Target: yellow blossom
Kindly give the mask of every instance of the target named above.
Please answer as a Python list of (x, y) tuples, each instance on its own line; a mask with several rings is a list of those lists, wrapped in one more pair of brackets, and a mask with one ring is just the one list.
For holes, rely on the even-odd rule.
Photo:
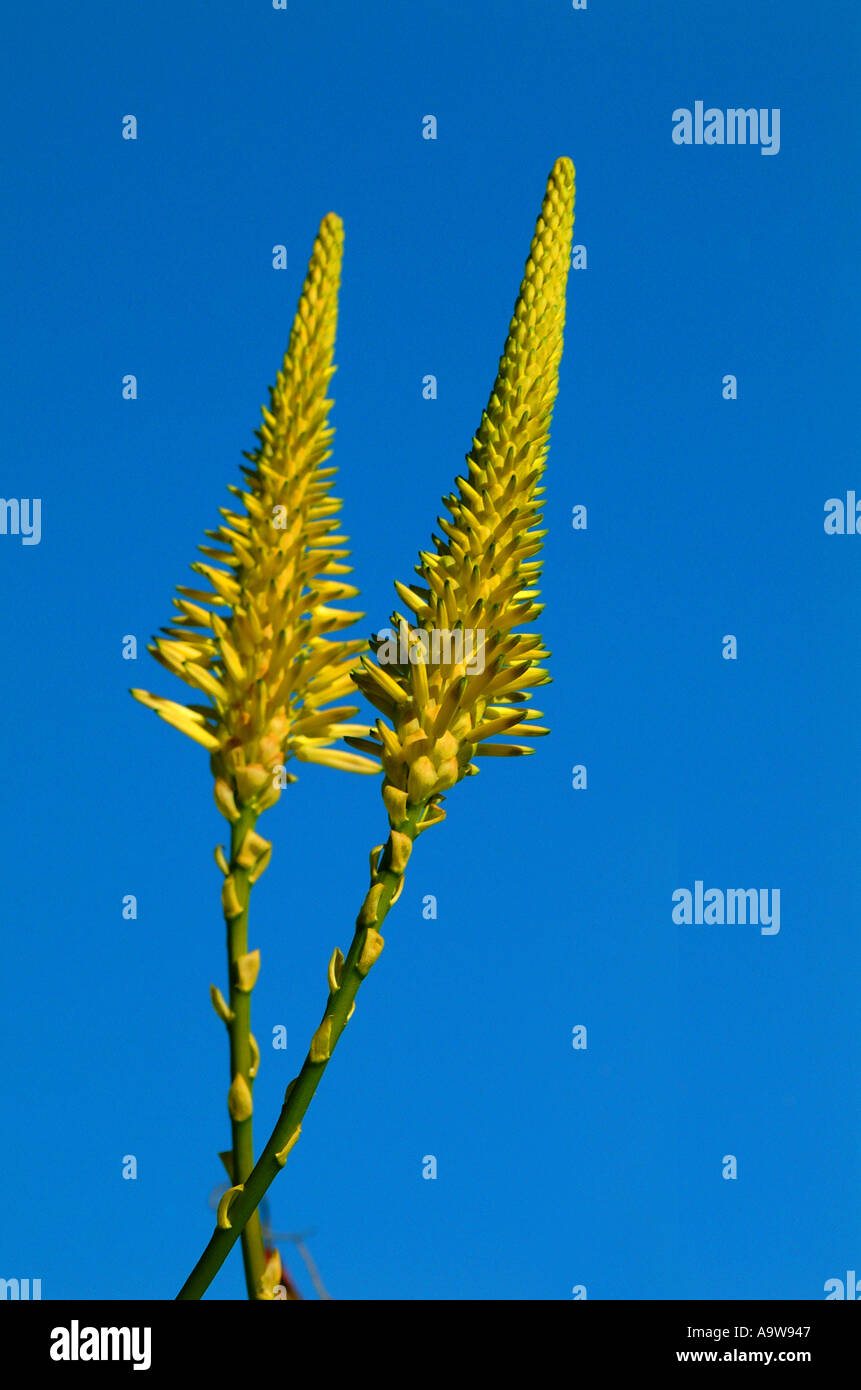
[(343, 238), (341, 220), (331, 213), (321, 222), (283, 364), (273, 388), (249, 467), (243, 467), (244, 487), (230, 487), (238, 506), (220, 509), (224, 521), (200, 549), (206, 560), (191, 565), (209, 589), (178, 586), (177, 615), (150, 649), (163, 666), (186, 682), (205, 702), (185, 705), (136, 689), (135, 697), (210, 751), (219, 808), (232, 821), (246, 806), (261, 811), (278, 799), (281, 785), (294, 778), (283, 770), (290, 757), (362, 773), (379, 771), (376, 761), (330, 746), (345, 735), (369, 732), (349, 722), (357, 712), (355, 706), (334, 704), (353, 691), (350, 668), (367, 643), (336, 636), (363, 615), (340, 606), (359, 592), (347, 582), (345, 536), (338, 534), (340, 501), (329, 495), (335, 468), (326, 466), (333, 432), (327, 421), (332, 402), (326, 393), (332, 375)]
[[(433, 537), (434, 551), (420, 551), (419, 583), (394, 586), (411, 613), (411, 621), (395, 612), (390, 633), (373, 640), (375, 659), (363, 657), (354, 682), (382, 714), (370, 736), (347, 738), (352, 747), (380, 756), (385, 774), (384, 795), (392, 827), (402, 824), (410, 807), (430, 802), (430, 812), (419, 828), (443, 818), (438, 803), (443, 793), (466, 775), (477, 771), (473, 757), (523, 755), (533, 750), (518, 740), (549, 732), (537, 724), (541, 711), (527, 707), (528, 690), (551, 679), (542, 663), (548, 655), (538, 635), (515, 630), (540, 615), (537, 584), (544, 531), (539, 530), (543, 474), (563, 343), (566, 280), (570, 261), (575, 187), (573, 163), (562, 157), (551, 172), (494, 389), (467, 459), (467, 476), (456, 478), (456, 492), (443, 499), (451, 516), (438, 518), (442, 535)], [(500, 734), (517, 742), (493, 742)]]

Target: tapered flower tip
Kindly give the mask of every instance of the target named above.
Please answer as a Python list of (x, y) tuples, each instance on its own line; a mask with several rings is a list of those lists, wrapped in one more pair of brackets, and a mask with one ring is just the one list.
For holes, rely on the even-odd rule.
[(337, 702), (354, 690), (348, 671), (366, 642), (342, 639), (341, 632), (362, 615), (342, 606), (359, 592), (343, 578), (350, 572), (339, 519), (340, 501), (330, 495), (335, 468), (327, 467), (333, 433), (328, 421), (343, 243), (342, 219), (330, 212), (319, 227), (286, 351), (257, 434), (258, 447), (247, 455), (243, 487), (232, 486), (233, 507), (221, 509), (222, 524), (200, 548), (206, 560), (191, 567), (210, 588), (180, 586), (172, 623), (150, 649), (158, 661), (208, 702), (185, 705), (138, 691), (135, 698), (210, 751), (220, 807), (230, 820), (244, 804), (266, 809), (293, 778), (283, 767), (293, 757), (349, 771), (376, 772), (380, 763), (329, 746), (365, 728), (346, 723), (357, 711)]
[(433, 536), (434, 550), (420, 552), (419, 583), (395, 585), (415, 622), (393, 613), (391, 629), (372, 640), (375, 659), (363, 658), (352, 679), (382, 714), (369, 738), (361, 738), (361, 750), (380, 754), (385, 774), (384, 795), (393, 826), (402, 818), (407, 804), (431, 803), (464, 776), (475, 774), (474, 756), (518, 757), (532, 750), (520, 743), (485, 743), (499, 735), (528, 737), (548, 732), (532, 723), (540, 712), (525, 708), (526, 691), (551, 679), (541, 663), (548, 656), (538, 635), (515, 630), (540, 616), (537, 584), (544, 531), (540, 529), (541, 483), (563, 344), (566, 281), (570, 262), (576, 174), (571, 159), (559, 158), (550, 173), (496, 381), (467, 458), (467, 476), (456, 477), (456, 491), (444, 499), (451, 518), (439, 517), (441, 536)]

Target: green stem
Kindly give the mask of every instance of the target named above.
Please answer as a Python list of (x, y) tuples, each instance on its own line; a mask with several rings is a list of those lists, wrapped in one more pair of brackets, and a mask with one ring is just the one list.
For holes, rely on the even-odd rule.
[[(379, 943), (376, 935), (403, 880), (403, 864), (392, 867), (395, 845), (390, 835), (379, 867), (373, 874), (371, 888), (357, 920), (354, 938), (333, 990), (331, 988), (323, 1016), (300, 1073), (288, 1087), (279, 1119), (255, 1167), (239, 1189), (240, 1178), (235, 1180), (238, 1186), (225, 1211), (219, 1211), (219, 1222), (203, 1254), (177, 1296), (181, 1300), (201, 1299), (238, 1238), (257, 1212), (258, 1205), (286, 1161), (289, 1152), (299, 1135), (301, 1124), (351, 1012), (360, 987), (378, 953)], [(414, 842), (425, 807), (424, 803), (409, 808), (406, 818), (397, 828), (398, 835)]]
[[(230, 870), (242, 912), (238, 916), (226, 917), (227, 936), (230, 1019), (227, 1024), (230, 1046), (230, 1068), (231, 1082), (240, 1075), (248, 1088), (249, 1108), (247, 1115), (237, 1118), (242, 1113), (235, 1105), (231, 1107), (232, 1167), (231, 1179), (234, 1184), (244, 1183), (254, 1168), (253, 1123), (250, 1103), (259, 1055), (255, 1058), (252, 1052), (250, 1023), (251, 1007), (251, 989), (241, 989), (237, 963), (248, 953), (248, 916), (250, 893), (249, 871), (237, 862), (247, 832), (254, 829), (256, 813), (244, 809), (231, 828)], [(257, 1299), (266, 1263), (260, 1215), (256, 1210), (242, 1233), (242, 1250), (248, 1299)]]

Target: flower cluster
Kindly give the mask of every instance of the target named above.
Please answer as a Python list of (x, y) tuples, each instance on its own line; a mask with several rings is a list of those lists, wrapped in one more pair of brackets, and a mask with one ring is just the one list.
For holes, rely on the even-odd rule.
[[(398, 642), (373, 640), (374, 659), (364, 656), (353, 680), (381, 713), (370, 736), (347, 737), (351, 746), (380, 757), (385, 775), (384, 796), (393, 829), (404, 822), (410, 807), (427, 806), (421, 828), (442, 818), (439, 800), (461, 778), (477, 771), (473, 758), (531, 753), (528, 744), (495, 741), (500, 734), (519, 739), (549, 732), (536, 724), (541, 712), (526, 706), (528, 690), (551, 679), (541, 663), (548, 656), (538, 635), (514, 630), (541, 614), (537, 585), (544, 531), (539, 530), (543, 474), (562, 351), (567, 274), (570, 260), (575, 189), (573, 164), (562, 157), (551, 172), (494, 389), (467, 459), (468, 476), (456, 478), (457, 492), (443, 499), (451, 518), (438, 518), (442, 536), (433, 536), (434, 551), (420, 552), (419, 583), (395, 585), (413, 620), (392, 614)], [(476, 634), (481, 641), (481, 670), (471, 670), (464, 653), (476, 651)], [(401, 659), (390, 662), (387, 648), (395, 646)]]
[(284, 361), (257, 435), (259, 443), (243, 470), (245, 486), (229, 488), (243, 509), (221, 508), (223, 522), (200, 549), (206, 560), (191, 566), (210, 589), (178, 586), (177, 614), (150, 648), (158, 661), (207, 700), (184, 705), (139, 689), (131, 692), (145, 705), (210, 751), (217, 805), (232, 822), (246, 807), (258, 812), (275, 803), (291, 776), (284, 769), (290, 757), (358, 772), (379, 772), (379, 763), (331, 745), (346, 735), (367, 733), (365, 726), (351, 724), (356, 706), (333, 704), (354, 691), (349, 671), (367, 643), (336, 636), (363, 615), (339, 606), (359, 592), (343, 578), (350, 573), (339, 525), (340, 501), (329, 495), (335, 468), (325, 466), (333, 433), (328, 420), (342, 253), (344, 228), (332, 213), (323, 220), (314, 247)]

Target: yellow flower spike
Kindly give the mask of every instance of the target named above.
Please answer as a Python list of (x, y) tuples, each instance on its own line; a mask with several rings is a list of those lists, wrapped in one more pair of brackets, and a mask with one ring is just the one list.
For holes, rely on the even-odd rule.
[(348, 668), (367, 643), (339, 635), (362, 615), (341, 605), (359, 592), (343, 578), (350, 572), (339, 528), (340, 501), (330, 495), (335, 469), (326, 465), (333, 436), (328, 420), (343, 242), (341, 219), (330, 213), (322, 222), (314, 246), (285, 355), (257, 434), (258, 444), (242, 468), (242, 487), (231, 486), (232, 506), (221, 508), (222, 521), (200, 548), (208, 562), (191, 565), (210, 588), (179, 586), (172, 623), (150, 647), (159, 662), (211, 702), (208, 706), (186, 706), (136, 689), (132, 695), (210, 751), (219, 809), (233, 823), (245, 806), (259, 811), (279, 799), (271, 775), (293, 757), (350, 772), (377, 772), (378, 761), (330, 749), (339, 739), (368, 731), (345, 722), (356, 714), (355, 706), (324, 707), (353, 689)]
[[(529, 738), (538, 712), (528, 708), (526, 691), (550, 678), (541, 664), (548, 655), (539, 636), (522, 630), (539, 616), (542, 485), (561, 354), (574, 198), (574, 168), (567, 158), (553, 166), (494, 388), (455, 491), (443, 500), (448, 511), (429, 550), (419, 552), (418, 583), (397, 590), (412, 617), (391, 616), (396, 639), (372, 638), (373, 661), (364, 655), (349, 676), (380, 713), (374, 732), (355, 726), (349, 735), (380, 749), (385, 803), (392, 835), (382, 861), (371, 862), (375, 880), (362, 905), (338, 993), (332, 993), (297, 1081), (291, 1084), (273, 1134), (249, 1177), (243, 1208), (262, 1197), (297, 1138), (301, 1122), (351, 1013), (357, 989), (385, 946), (379, 928), (404, 885), (402, 836), (409, 840), (444, 819), (444, 791), (477, 771), (473, 757), (518, 755), (526, 745), (491, 742), (498, 734)], [(302, 649), (310, 705), (316, 710), (346, 694), (347, 652), (334, 670), (318, 664), (319, 644), (346, 620), (337, 596), (317, 589), (321, 609), (300, 625), (282, 623), (268, 669), (253, 673), (289, 694), (295, 674), (290, 661)], [(169, 670), (183, 672), (194, 665), (198, 688), (205, 689), (207, 674), (221, 680), (226, 667), (219, 654), (217, 625), (191, 636), (195, 611), (181, 609), (177, 624), (156, 647)], [(266, 735), (255, 744), (264, 716), (258, 699), (244, 710), (247, 736), (238, 725), (212, 761), (216, 775), (230, 776), (258, 762), (269, 768)], [(178, 1296), (198, 1299), (225, 1258), (238, 1234), (218, 1230)], [(245, 519), (229, 514), (218, 540), (244, 562), (251, 552), (259, 513), (251, 506)], [(314, 721), (294, 733), (294, 752), (305, 761), (330, 761), (348, 756), (331, 749)], [(237, 623), (228, 636), (245, 671), (253, 672), (248, 640), (253, 626)], [(229, 609), (243, 593), (234, 576), (216, 579), (199, 565)], [(264, 447), (275, 447), (277, 415), (274, 404), (259, 435)], [(210, 735), (226, 721), (233, 707), (223, 700), (205, 723)], [(295, 535), (296, 514), (288, 509), (283, 519), (285, 538)], [(312, 525), (326, 527), (329, 510), (311, 507)], [(318, 420), (309, 413), (304, 426), (312, 433)], [(277, 565), (268, 571), (274, 587)], [(183, 596), (197, 605), (195, 591)]]
[[(443, 499), (451, 517), (439, 517), (441, 536), (433, 536), (435, 551), (420, 551), (417, 585), (396, 584), (397, 593), (414, 615), (412, 627), (398, 614), (391, 615), (402, 663), (407, 648), (410, 663), (395, 664), (380, 638), (372, 642), (377, 661), (364, 656), (352, 675), (356, 685), (383, 715), (375, 727), (383, 750), (384, 796), (393, 828), (405, 823), (409, 806), (420, 806), (476, 771), (472, 758), (518, 756), (531, 750), (523, 745), (490, 742), (516, 726), (519, 737), (547, 732), (531, 724), (536, 711), (523, 708), (523, 691), (551, 679), (539, 662), (548, 656), (539, 637), (515, 629), (539, 616), (542, 606), (535, 603), (544, 531), (540, 529), (541, 485), (562, 351), (566, 288), (572, 238), (575, 180), (572, 161), (562, 157), (551, 171), (493, 391), (467, 458), (467, 474), (456, 479), (456, 491)], [(418, 832), (443, 819), (443, 812), (419, 820)]]

